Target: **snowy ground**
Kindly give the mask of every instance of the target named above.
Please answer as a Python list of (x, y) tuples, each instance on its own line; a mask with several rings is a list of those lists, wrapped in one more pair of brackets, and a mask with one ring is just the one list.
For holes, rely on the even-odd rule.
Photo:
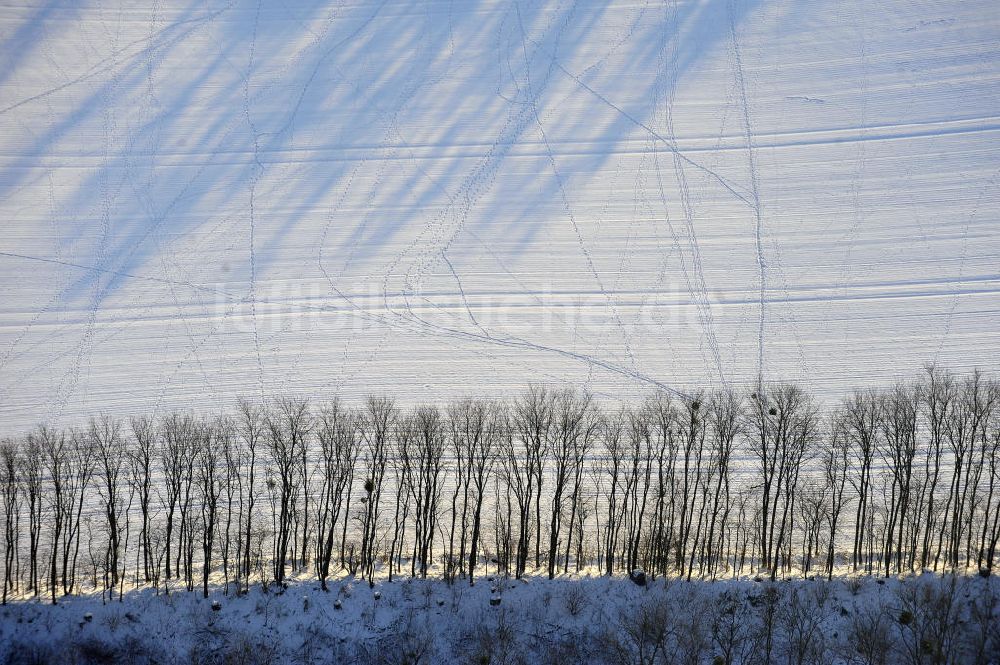
[(0, 7), (0, 422), (8, 435), (39, 423), (78, 424), (96, 412), (159, 414), (174, 408), (229, 409), (238, 394), (357, 395), (372, 390), (439, 401), (470, 392), (502, 393), (532, 381), (571, 382), (613, 399), (668, 388), (747, 383), (761, 371), (835, 396), (860, 383), (886, 385), (930, 360), (952, 368), (995, 367), (1000, 345), (1000, 186), (1000, 10), (996, 1), (732, 0), (658, 2), (531, 0), (283, 2), (165, 0), (153, 3), (28, 1)]
[(158, 597), (147, 591), (127, 593), (123, 603), (91, 597), (68, 597), (54, 607), (41, 602), (16, 602), (0, 609), (0, 650), (8, 662), (387, 663), (753, 663), (767, 662), (768, 622), (771, 626), (771, 663), (1000, 663), (1000, 615), (996, 606), (1000, 585), (995, 577), (942, 578), (929, 574), (905, 579), (836, 578), (831, 582), (799, 579), (772, 584), (751, 580), (704, 582), (653, 581), (642, 589), (625, 578), (570, 578), (496, 582), (484, 578), (474, 586), (413, 579), (369, 586), (350, 579), (335, 580), (327, 594), (308, 581), (293, 582), (286, 591), (265, 593), (257, 586), (244, 597), (178, 592)]

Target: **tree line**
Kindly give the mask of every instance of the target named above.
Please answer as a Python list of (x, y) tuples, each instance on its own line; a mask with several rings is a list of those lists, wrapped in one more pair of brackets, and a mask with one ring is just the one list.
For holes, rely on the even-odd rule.
[(369, 396), (361, 405), (283, 397), (265, 402), (241, 399), (232, 413), (208, 418), (186, 413), (119, 419), (97, 415), (83, 428), (57, 429), (43, 425), (21, 437), (0, 441), (0, 495), (3, 501), (3, 598), (46, 595), (54, 602), (86, 585), (120, 597), (127, 587), (146, 585), (168, 593), (175, 588), (245, 592), (253, 583), (283, 585), (290, 575), (314, 574), (325, 591), (332, 575), (350, 574), (364, 579), (437, 576), (474, 585), (477, 575), (566, 574), (595, 569), (606, 575), (641, 570), (647, 575), (710, 578), (739, 575), (832, 575), (839, 570), (888, 575), (917, 570), (993, 569), (1000, 530), (1000, 382), (977, 371), (961, 376), (929, 366), (917, 379), (886, 388), (860, 390), (827, 407), (798, 385), (765, 382), (746, 392), (724, 389), (681, 396), (660, 392), (637, 403), (609, 407), (578, 390), (533, 386), (506, 400), (463, 399), (446, 404), (403, 408), (390, 396)]

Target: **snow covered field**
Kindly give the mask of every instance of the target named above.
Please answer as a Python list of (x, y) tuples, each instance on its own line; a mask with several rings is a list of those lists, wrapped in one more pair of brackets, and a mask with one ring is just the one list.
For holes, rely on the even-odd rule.
[(23, 432), (37, 423), (80, 424), (94, 413), (159, 415), (176, 408), (226, 410), (240, 394), (344, 395), (387, 390), (406, 399), (442, 400), (473, 392), (498, 395), (535, 381), (576, 384), (612, 400), (667, 388), (749, 383), (758, 376), (800, 381), (821, 395), (838, 396), (855, 384), (885, 384), (931, 360), (960, 371), (997, 366), (1000, 306), (1000, 159), (1000, 11), (996, 2), (759, 0), (695, 2), (444, 0), (437, 1), (64, 3), (34, 0), (0, 8), (0, 417), (5, 435)]
[(57, 606), (23, 602), (0, 609), (0, 651), (7, 662), (148, 663), (476, 663), (591, 663), (690, 664), (797, 663), (801, 664), (1000, 663), (1000, 618), (994, 608), (1000, 588), (996, 578), (926, 576), (884, 580), (865, 578), (765, 583), (747, 579), (715, 583), (654, 581), (642, 588), (624, 578), (539, 579), (469, 585), (413, 580), (369, 587), (364, 581), (341, 580), (325, 594), (314, 584), (293, 582), (287, 591), (263, 593), (258, 586), (242, 597), (176, 592), (167, 597), (139, 591), (105, 604), (95, 597), (66, 598)]

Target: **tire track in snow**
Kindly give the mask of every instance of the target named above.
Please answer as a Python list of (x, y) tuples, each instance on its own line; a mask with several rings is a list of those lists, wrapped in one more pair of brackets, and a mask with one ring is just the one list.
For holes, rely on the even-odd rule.
[[(663, 251), (660, 262), (661, 266), (657, 276), (656, 283), (661, 284), (667, 280), (667, 273), (670, 268), (669, 258), (672, 253), (676, 252), (681, 274), (683, 278), (686, 289), (689, 294), (694, 294), (695, 290), (687, 263), (687, 259), (681, 245), (680, 238), (671, 218), (670, 207), (664, 182), (663, 173), (660, 163), (660, 154), (657, 149), (657, 142), (654, 138), (650, 138), (650, 152), (656, 180), (656, 189), (662, 211), (662, 219), (670, 236), (672, 251)], [(668, 102), (667, 97), (667, 86), (654, 89), (653, 109), (657, 109), (661, 101)], [(658, 56), (659, 65), (661, 69), (666, 70), (666, 43)], [(672, 354), (676, 355), (676, 351), (671, 343), (670, 338), (665, 336), (664, 341)], [(704, 348), (699, 348), (703, 361), (707, 366), (708, 360), (704, 355)]]
[[(256, 189), (265, 172), (265, 167), (259, 158), (263, 149), (260, 144), (262, 134), (258, 133), (250, 113), (249, 80), (251, 73), (256, 46), (261, 1), (258, 0), (254, 21), (254, 26), (247, 69), (244, 79), (244, 117), (253, 137), (253, 156), (255, 167), (251, 178), (249, 210), (250, 214), (249, 226), (250, 230), (249, 244), (251, 277), (250, 304), (255, 351), (257, 360), (260, 393), (263, 398), (265, 391), (263, 365), (260, 347), (261, 343), (257, 320), (256, 266), (255, 248), (256, 214), (255, 207)], [(374, 20), (386, 4), (384, 0), (351, 33), (335, 42), (323, 51), (316, 60), (296, 99), (291, 111), (283, 125), (273, 134), (272, 139), (276, 141), (282, 137), (295, 126), (295, 120), (307, 93), (312, 85), (322, 65), (332, 53), (362, 33)], [(321, 44), (333, 28), (334, 16), (330, 15), (323, 31), (318, 35), (309, 31), (315, 38), (312, 43), (302, 48), (294, 59), (298, 60), (306, 51)], [(208, 336), (215, 334), (213, 329)]]
[[(281, 135), (294, 124), (294, 115), (302, 101), (309, 86), (315, 77), (321, 62), (339, 46), (346, 42), (350, 37), (339, 41), (325, 52), (314, 66), (310, 76), (299, 96), (297, 105), (277, 135)], [(247, 297), (240, 298), (238, 302), (242, 304), (251, 304), (254, 311), (254, 324), (253, 329), (258, 361), (258, 376), (260, 377), (261, 393), (264, 393), (262, 360), (259, 352), (260, 344), (259, 334), (256, 324), (256, 306), (260, 299), (256, 291), (256, 274), (252, 280), (254, 287), (254, 296), (252, 300)], [(249, 115), (249, 107), (250, 103), (248, 77), (244, 80), (245, 88), (245, 107), (244, 120), (250, 124), (254, 137), (254, 148), (253, 153), (255, 164), (255, 168), (259, 168), (261, 172), (257, 179), (262, 176), (264, 167), (259, 158), (261, 150), (259, 143), (260, 135), (256, 131)], [(193, 354), (197, 354), (198, 350), (218, 331), (222, 324), (221, 323), (214, 326), (193, 345), (173, 374), (174, 377), (181, 368)], [(186, 193), (188, 187), (197, 180), (207, 166), (203, 164), (193, 178), (186, 183), (182, 191), (168, 206), (167, 211)], [(332, 19), (327, 24), (326, 29), (313, 43), (304, 47), (294, 59), (298, 59), (304, 51), (321, 43), (332, 27)], [(222, 145), (235, 130), (240, 126), (235, 120), (221, 141)], [(350, 35), (355, 36), (374, 19), (374, 14)], [(256, 273), (255, 251), (251, 251), (251, 270)], [(264, 86), (253, 96), (254, 100), (261, 96), (268, 86)], [(137, 245), (145, 241), (149, 235), (149, 231), (138, 241)], [(258, 14), (255, 18), (254, 41), (255, 45)], [(155, 222), (154, 227), (159, 225), (165, 217), (166, 213)], [(232, 312), (231, 308), (225, 314), (223, 318), (228, 318)], [(255, 238), (251, 238), (251, 249), (255, 246)], [(248, 76), (250, 66), (249, 62), (248, 67)]]
[[(554, 155), (538, 113), (538, 96), (533, 89), (531, 79), (531, 63), (534, 59), (533, 55), (529, 57), (527, 46), (527, 37), (521, 16), (519, 4), (515, 1), (514, 6), (521, 38), (522, 55), (524, 59), (525, 78), (528, 100), (537, 129), (542, 140), (549, 164), (556, 182), (561, 202), (573, 229), (577, 243), (593, 278), (599, 289), (604, 295), (612, 316), (622, 336), (625, 356), (634, 369), (636, 365), (636, 360), (631, 349), (628, 335), (615, 302), (597, 271), (591, 253), (587, 248), (567, 195), (564, 180), (558, 168)], [(558, 53), (559, 43), (567, 25), (572, 17), (572, 10), (568, 15), (555, 39), (554, 53)], [(555, 67), (555, 56), (550, 61), (544, 81), (547, 83), (551, 78)]]
[[(333, 218), (343, 203), (353, 182), (354, 177), (364, 162), (362, 161), (352, 171), (344, 190), (337, 202), (332, 208), (327, 219), (318, 249), (319, 257), (319, 268), (334, 294), (343, 300), (354, 303), (354, 299), (336, 287), (330, 274), (323, 261), (323, 252)], [(558, 318), (565, 319), (558, 309), (553, 309), (523, 282), (516, 273), (510, 270), (488, 244), (471, 228), (463, 231), (475, 239), (487, 253), (491, 255), (499, 268), (522, 288), (521, 293), (530, 296), (540, 306)], [(447, 198), (454, 199), (436, 177), (414, 160), (412, 164), (419, 173), (437, 188), (440, 193)], [(341, 277), (355, 252), (358, 243), (352, 243), (349, 256), (338, 276)], [(398, 128), (393, 125), (391, 129), (404, 148), (412, 148), (399, 133)], [(480, 329), (486, 337), (491, 337), (491, 334), (480, 326)], [(466, 298), (466, 308), (468, 303)]]
[[(177, 312), (186, 337), (191, 345), (192, 352), (206, 390), (214, 393), (218, 398), (218, 390), (209, 377), (201, 358), (196, 351), (200, 346), (185, 309), (178, 296), (176, 284), (171, 283), (166, 286)], [(142, 120), (146, 115), (153, 116), (153, 104), (156, 100), (156, 90), (153, 80), (153, 74), (155, 67), (153, 51), (149, 50), (145, 61), (146, 77), (146, 92), (140, 114), (140, 126), (147, 125)], [(157, 249), (156, 256), (160, 257), (162, 275), (181, 275), (180, 263), (174, 253), (160, 243), (159, 238), (153, 236), (153, 242)], [(144, 189), (135, 186), (136, 197), (146, 209), (150, 219), (155, 219), (155, 210)], [(156, 35), (157, 16), (160, 2), (155, 1), (151, 4), (150, 19), (150, 43)], [(182, 363), (177, 363), (174, 374), (180, 369)], [(158, 153), (158, 143), (153, 153)], [(158, 407), (159, 400), (155, 403)], [(170, 384), (169, 379), (166, 385)]]
[(763, 252), (763, 221), (759, 193), (759, 183), (754, 151), (752, 125), (741, 54), (737, 34), (735, 20), (734, 0), (727, 1), (732, 48), (734, 59), (734, 73), (743, 111), (742, 118), (750, 178), (751, 207), (754, 214), (754, 237), (759, 284), (758, 295), (758, 381), (763, 381), (765, 372), (764, 360), (765, 330), (765, 294), (767, 287), (767, 266)]
[[(127, 251), (123, 250), (122, 255), (126, 263), (138, 248), (149, 239), (166, 219), (173, 208), (187, 193), (190, 186), (197, 181), (208, 165), (203, 164), (191, 179), (187, 181), (180, 191)], [(155, 48), (142, 50), (130, 57), (134, 60), (142, 56), (150, 57), (152, 51), (173, 45), (210, 24), (213, 20), (231, 6), (231, 4), (216, 12), (188, 21), (195, 24), (189, 29), (175, 38), (156, 44)], [(45, 307), (28, 323), (23, 332), (5, 354), (4, 366), (8, 362), (17, 343), (22, 339), (44, 314), (59, 302), (65, 300), (73, 287), (71, 283), (53, 297)], [(125, 272), (106, 269), (111, 259), (107, 252), (106, 243), (101, 241), (97, 257), (97, 262), (87, 271), (95, 275), (107, 274), (113, 278)], [(110, 283), (102, 288), (97, 279), (93, 300), (93, 305), (96, 321), (96, 310), (112, 288)], [(113, 70), (118, 63), (120, 53), (113, 52), (107, 59), (112, 64), (93, 75)], [(110, 84), (112, 89), (125, 73), (119, 70), (111, 79)], [(63, 377), (63, 386), (75, 371), (72, 367)], [(147, 41), (147, 37), (131, 43), (129, 46)], [(102, 159), (107, 160), (107, 140)], [(130, 137), (127, 147), (132, 148), (134, 137)], [(57, 398), (57, 402), (65, 405), (66, 399)], [(224, 141), (232, 131), (231, 127), (223, 138)], [(119, 181), (119, 190), (124, 183), (124, 178)], [(34, 100), (29, 98), (22, 103)], [(66, 85), (57, 87), (62, 90)], [(37, 98), (46, 97), (38, 94)], [(110, 93), (105, 96), (110, 98)]]
[[(57, 290), (40, 309), (35, 310), (28, 321), (15, 336), (4, 352), (0, 356), (0, 373), (4, 370), (9, 362), (20, 355), (14, 356), (15, 350), (40, 319), (48, 313), (54, 305), (64, 297), (69, 285), (64, 285), (61, 289)], [(55, 185), (51, 168), (46, 170), (46, 179), (48, 190), (49, 215), (53, 221), (59, 218), (55, 194)], [(50, 99), (44, 97), (45, 111), (49, 131), (56, 127), (57, 124)], [(48, 40), (43, 40), (47, 51), (47, 58), (55, 70), (61, 75), (65, 75), (63, 68), (59, 65), (57, 59), (52, 53), (52, 47)], [(63, 247), (56, 246), (54, 255), (56, 259), (63, 259)], [(6, 391), (0, 386), (0, 396), (4, 395)]]
[[(410, 302), (414, 286), (440, 257), (443, 253), (447, 252), (459, 234), (463, 232), (469, 215), (481, 196), (490, 190), (505, 156), (515, 145), (531, 121), (530, 107), (519, 99), (521, 91), (508, 58), (508, 70), (519, 93), (513, 100), (497, 93), (509, 103), (511, 109), (495, 140), (476, 166), (453, 194), (449, 195), (447, 205), (410, 243), (409, 248), (400, 252), (387, 268), (383, 281), (384, 302), (386, 310), (425, 326), (434, 327), (431, 323), (414, 311)], [(402, 290), (404, 313), (395, 312), (387, 298), (389, 277), (408, 252), (416, 253), (416, 260), (405, 272)], [(438, 245), (432, 249), (414, 249), (428, 245)], [(492, 336), (484, 331), (483, 338), (492, 340)], [(566, 28), (564, 21), (560, 30)]]
[[(715, 333), (715, 329), (702, 262), (700, 249), (694, 222), (694, 215), (684, 163), (674, 150), (672, 157), (675, 174), (679, 189), (681, 206), (685, 224), (689, 251), (691, 255), (696, 284), (692, 286), (690, 278), (686, 279), (689, 292), (698, 305), (699, 318), (713, 358), (719, 378), (724, 386), (728, 386)], [(670, 62), (669, 92), (665, 94), (665, 120), (669, 139), (676, 144), (676, 135), (673, 118), (674, 95), (679, 81), (679, 75), (677, 63), (677, 48), (672, 48)], [(674, 33), (679, 35), (679, 26), (675, 25)]]
[[(379, 145), (381, 150), (387, 150), (394, 157), (401, 152), (409, 152), (407, 164), (426, 178), (448, 198), (448, 194), (444, 187), (420, 165), (420, 161), (415, 157), (413, 148), (403, 136), (398, 126), (398, 116), (426, 83), (428, 68), (420, 68), (420, 76), (409, 78), (393, 109), (383, 109), (374, 105), (379, 114), (386, 119), (386, 127)], [(384, 160), (379, 160), (374, 181), (368, 190), (365, 214), (361, 224), (354, 233), (359, 239), (366, 229), (376, 207), (375, 198), (382, 180), (389, 168)], [(373, 349), (369, 350), (367, 359), (355, 368), (355, 372), (360, 372), (379, 355), (386, 340), (384, 335)], [(399, 256), (411, 252), (432, 261), (437, 253), (418, 249), (419, 240), (413, 240)], [(459, 276), (447, 257), (445, 249), (440, 252), (439, 258), (446, 262), (464, 299), (464, 289)], [(393, 311), (388, 302), (388, 281), (392, 272), (391, 268), (383, 274), (383, 301), (387, 311)], [(336, 206), (338, 211), (349, 192), (355, 176), (361, 165), (357, 165), (350, 176), (348, 184)], [(355, 255), (360, 242), (352, 243), (347, 258), (338, 276), (343, 275)], [(341, 298), (349, 298), (336, 288), (327, 270), (321, 265), (321, 269), (332, 290)], [(466, 310), (472, 322), (488, 337), (488, 333), (471, 314), (471, 310), (466, 301)], [(330, 215), (324, 228), (323, 241), (324, 245), (335, 210)], [(396, 144), (390, 144), (389, 136), (395, 136)], [(345, 345), (344, 356), (346, 362), (348, 349)], [(354, 85), (360, 96), (364, 92)]]
[[(446, 251), (462, 231), (472, 208), (481, 196), (490, 189), (500, 163), (516, 140), (503, 141), (505, 135), (519, 137), (531, 119), (530, 110), (523, 106), (508, 116), (496, 139), (488, 151), (454, 194), (450, 196), (444, 211), (422, 230), (411, 246), (426, 244), (421, 241), (429, 235), (442, 243), (435, 253)], [(416, 323), (429, 332), (434, 332), (448, 336), (470, 338), (496, 344), (531, 349), (558, 354), (585, 362), (591, 359), (595, 365), (671, 392), (679, 392), (663, 383), (636, 370), (631, 371), (603, 359), (558, 348), (537, 344), (515, 337), (491, 337), (466, 331), (461, 331), (431, 323), (413, 311), (409, 304), (410, 295), (404, 290), (404, 313), (397, 312), (385, 298), (384, 307), (396, 316)], [(407, 270), (407, 279), (410, 283), (428, 269), (429, 261), (425, 259)], [(387, 278), (408, 253), (404, 249), (388, 267), (383, 284), (383, 293), (388, 293)], [(618, 109), (634, 122), (655, 134), (650, 128)], [(553, 62), (559, 70), (568, 73), (553, 55)], [(744, 201), (744, 198), (723, 181), (724, 186)], [(460, 200), (462, 204), (457, 212), (455, 208)], [(544, 50), (541, 46), (532, 40), (533, 44)], [(455, 221), (446, 221), (453, 215)], [(715, 179), (722, 179), (714, 174)]]
[[(962, 249), (957, 281), (959, 285), (965, 282), (963, 278), (967, 257), (970, 225), (976, 217), (987, 192), (995, 190), (1000, 170), (996, 170), (980, 190), (974, 208), (966, 220), (963, 228)], [(945, 322), (944, 328), (934, 355), (933, 364), (937, 364), (937, 360), (943, 349), (944, 342), (950, 334), (953, 318), (961, 296), (961, 289), (955, 289)]]
[[(112, 70), (121, 63), (117, 60), (120, 54), (112, 54), (94, 65), (88, 72), (64, 83), (18, 101), (0, 109), (1, 116), (22, 106), (45, 98), (72, 86), (89, 80)], [(202, 16), (173, 23), (156, 35), (158, 38), (173, 30), (176, 26), (191, 23), (196, 24), (182, 34), (148, 46), (127, 57), (134, 60), (143, 57), (148, 57), (149, 52), (160, 48), (173, 45), (181, 41), (204, 24), (211, 21), (231, 8), (235, 2), (229, 2), (226, 6)], [(145, 42), (150, 42), (149, 38), (145, 37), (133, 41), (126, 45), (126, 49)]]
[(863, 25), (854, 20), (859, 34), (859, 56), (861, 63), (861, 79), (859, 89), (859, 109), (857, 150), (855, 162), (855, 168), (850, 181), (850, 188), (852, 208), (852, 223), (846, 237), (847, 246), (845, 254), (844, 267), (841, 274), (846, 287), (850, 288), (854, 271), (851, 268), (851, 258), (858, 231), (864, 221), (860, 191), (866, 166), (866, 152), (867, 116), (869, 73), (869, 61)]
[(650, 126), (629, 113), (583, 81), (579, 76), (572, 73), (556, 60), (556, 67), (563, 73), (587, 91), (632, 123), (646, 131), (652, 137), (666, 145), (669, 151), (677, 154), (684, 162), (705, 173), (717, 182), (732, 195), (752, 208), (753, 202), (737, 190), (735, 185), (731, 183), (716, 172), (689, 157), (669, 140)]
[(486, 336), (490, 338), (490, 333), (483, 328), (476, 318), (471, 309), (460, 277), (458, 273), (455, 269), (446, 252), (442, 252), (441, 256), (454, 278), (458, 287), (463, 306), (468, 317), (477, 328)]
[(261, 4), (261, 0), (258, 0), (256, 8), (246, 70), (243, 79), (243, 106), (244, 116), (252, 137), (254, 149), (253, 157), (254, 167), (250, 176), (248, 221), (249, 231), (248, 242), (250, 279), (248, 296), (250, 309), (252, 331), (258, 374), (260, 397), (265, 397), (264, 374), (257, 321), (255, 236), (256, 224), (255, 198), (257, 184), (264, 172), (264, 167), (259, 158), (259, 135), (250, 112), (250, 79), (253, 69)]
[[(111, 236), (111, 215), (114, 201), (118, 199), (126, 179), (124, 176), (119, 179), (116, 187), (112, 187), (112, 175), (109, 167), (112, 157), (112, 146), (117, 128), (113, 102), (113, 95), (124, 75), (120, 72), (113, 76), (104, 96), (105, 107), (103, 117), (103, 160), (100, 183), (101, 207), (99, 242), (97, 260), (99, 265), (105, 263), (108, 257), (107, 244)], [(94, 347), (95, 327), (102, 298), (102, 288), (99, 277), (95, 282), (83, 334), (76, 348), (75, 356), (55, 391), (54, 410), (47, 415), (55, 420), (59, 419), (71, 397), (78, 387), (82, 375), (84, 359), (89, 357)], [(117, 55), (119, 49), (118, 42), (121, 27), (119, 22), (118, 31), (112, 38), (109, 34), (113, 60)]]

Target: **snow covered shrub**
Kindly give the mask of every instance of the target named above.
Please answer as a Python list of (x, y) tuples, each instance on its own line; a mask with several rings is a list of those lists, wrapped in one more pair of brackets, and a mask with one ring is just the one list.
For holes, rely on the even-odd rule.
[(675, 658), (672, 662), (682, 665), (699, 665), (703, 662), (705, 655), (710, 652), (711, 642), (710, 634), (700, 612), (696, 613), (689, 613), (685, 611), (681, 613), (682, 619), (676, 633)]
[(658, 591), (648, 595), (632, 606), (626, 606), (620, 609), (616, 625), (606, 628), (599, 640), (603, 652), (608, 662), (623, 665), (654, 665), (658, 663), (673, 662), (672, 654), (668, 654), (669, 641), (675, 636), (673, 621), (677, 611), (671, 605), (666, 593)]
[(515, 629), (509, 608), (501, 608), (497, 610), (469, 615), (465, 623), (456, 633), (456, 638), (452, 648), (459, 661), (476, 665), (514, 665), (519, 662), (522, 654), (522, 645)]
[(352, 542), (349, 547), (348, 554), (346, 558), (346, 565), (348, 574), (353, 577), (357, 574), (358, 569), (360, 566), (360, 555), (356, 554), (356, 544)]
[(124, 615), (122, 612), (114, 610), (109, 610), (101, 622), (107, 627), (110, 632), (115, 633), (124, 621)]
[(822, 629), (823, 613), (813, 602), (813, 596), (803, 588), (792, 589), (780, 607), (778, 618), (783, 637), (783, 645), (781, 651), (785, 654), (787, 663), (797, 665), (822, 665), (828, 662), (826, 640)]
[(756, 631), (754, 639), (758, 646), (758, 652), (756, 656), (765, 662), (772, 662), (775, 649), (774, 639), (777, 626), (778, 612), (782, 600), (782, 595), (777, 585), (771, 581), (764, 585), (760, 595), (750, 598), (750, 604), (757, 609), (755, 615), (758, 620), (756, 624)]
[(72, 650), (75, 656), (77, 662), (89, 665), (101, 665), (105, 664), (110, 665), (119, 662), (117, 649), (113, 644), (97, 637), (92, 636), (83, 639), (75, 643)]
[(155, 648), (149, 644), (143, 634), (129, 634), (120, 641), (117, 647), (116, 660), (116, 665), (142, 665), (158, 663), (166, 660), (161, 654), (155, 654)]
[[(532, 648), (522, 655), (521, 661), (537, 662), (537, 665), (564, 665), (568, 663), (586, 663), (593, 662), (592, 645), (587, 632), (583, 634), (564, 634), (560, 636), (548, 635), (538, 635)], [(537, 661), (530, 659), (527, 654), (537, 654)]]
[(57, 661), (54, 649), (51, 645), (25, 640), (15, 640), (8, 644), (4, 660), (5, 665), (46, 665)]
[(841, 648), (843, 660), (856, 665), (886, 665), (891, 651), (892, 639), (889, 617), (885, 608), (881, 604), (852, 615), (849, 624), (847, 643)]
[(303, 665), (323, 665), (336, 662), (349, 662), (351, 657), (334, 637), (323, 628), (327, 623), (323, 621), (312, 621), (295, 634), (300, 636), (301, 642), (293, 651), (293, 658), (292, 662)]
[(435, 635), (426, 616), (417, 616), (411, 611), (404, 620), (400, 620), (392, 629), (387, 632), (387, 636), (378, 642), (375, 651), (377, 658), (376, 662), (388, 665), (418, 665), (422, 663), (435, 662)]
[(901, 581), (895, 592), (901, 617), (905, 611), (913, 618), (909, 623), (897, 622), (895, 646), (900, 661), (917, 665), (923, 663), (952, 663), (959, 662), (963, 639), (958, 598), (958, 579), (956, 575), (950, 574), (942, 577), (928, 576), (910, 581)]
[(811, 595), (817, 610), (823, 610), (833, 594), (834, 588), (833, 583), (821, 578), (817, 578), (811, 581), (807, 587)]
[(984, 664), (1000, 660), (995, 654), (1000, 654), (1000, 617), (997, 613), (998, 601), (996, 589), (989, 580), (984, 578), (974, 585), (973, 599), (969, 607), (968, 644), (968, 652), (971, 661), (980, 664)]
[(435, 591), (434, 585), (425, 580), (421, 584), (420, 593), (423, 600), (423, 604), (422, 606), (424, 610), (430, 610), (432, 603), (432, 599), (434, 595)]
[(453, 613), (458, 613), (461, 609), (464, 600), (467, 594), (468, 588), (464, 585), (450, 585), (449, 588), (450, 608)]
[(732, 665), (739, 663), (748, 662), (753, 652), (752, 625), (747, 616), (747, 609), (736, 591), (725, 590), (717, 597), (710, 615), (710, 624), (713, 648), (716, 652), (712, 665)]
[(218, 662), (222, 665), (270, 665), (279, 661), (279, 656), (276, 650), (276, 646), (243, 633), (238, 633), (227, 638), (220, 649)]
[(563, 601), (566, 611), (573, 617), (578, 616), (582, 610), (586, 607), (588, 599), (585, 589), (578, 583), (568, 582), (566, 589), (563, 595)]

